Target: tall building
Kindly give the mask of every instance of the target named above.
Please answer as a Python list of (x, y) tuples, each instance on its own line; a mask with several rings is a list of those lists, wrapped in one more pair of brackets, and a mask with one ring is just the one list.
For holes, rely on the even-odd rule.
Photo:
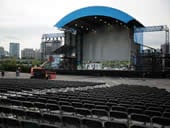
[(0, 59), (4, 57), (5, 56), (5, 52), (4, 47), (0, 47)]
[(40, 49), (35, 49), (35, 59), (40, 60), (41, 58), (41, 54)]
[(13, 57), (19, 58), (20, 56), (20, 44), (18, 43), (10, 43), (9, 54), (12, 58)]
[(21, 53), (21, 58), (24, 59), (35, 59), (40, 60), (41, 58), (41, 56), (40, 49), (35, 49), (35, 50), (31, 48), (26, 48), (22, 50)]
[(35, 58), (35, 51), (33, 49), (29, 48), (26, 48), (22, 50), (21, 53), (21, 58), (24, 59), (31, 59)]
[(48, 56), (53, 55), (55, 50), (60, 47), (64, 44), (64, 33), (51, 33), (49, 34), (44, 34), (42, 35), (41, 50), (40, 48), (41, 54), (41, 60), (44, 60), (48, 58)]

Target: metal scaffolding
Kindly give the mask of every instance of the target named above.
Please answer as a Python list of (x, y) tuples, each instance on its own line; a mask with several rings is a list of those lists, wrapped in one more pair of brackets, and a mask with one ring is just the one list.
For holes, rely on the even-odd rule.
[(149, 26), (136, 28), (135, 26), (134, 31), (134, 33), (138, 33), (149, 32), (164, 31), (165, 31), (165, 44), (167, 45), (166, 48), (166, 53), (169, 53), (170, 52), (169, 45), (169, 29), (167, 25), (161, 25), (159, 26)]

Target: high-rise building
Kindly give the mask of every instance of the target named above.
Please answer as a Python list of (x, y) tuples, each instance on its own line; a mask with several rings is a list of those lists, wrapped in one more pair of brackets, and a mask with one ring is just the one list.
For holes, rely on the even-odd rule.
[(21, 53), (21, 58), (24, 59), (31, 59), (35, 58), (35, 51), (33, 49), (29, 48), (26, 48), (22, 50)]
[(51, 33), (49, 34), (44, 34), (42, 35), (41, 50), (40, 48), (41, 54), (41, 59), (43, 60), (47, 59), (50, 55), (53, 55), (55, 50), (60, 47), (64, 44), (64, 33)]
[(0, 47), (0, 59), (4, 57), (5, 55), (4, 47)]
[(19, 58), (20, 56), (20, 44), (18, 43), (10, 43), (9, 51), (9, 55), (12, 57), (14, 57)]
[(40, 49), (35, 49), (35, 50), (31, 48), (26, 48), (21, 51), (21, 55), (22, 59), (35, 59), (40, 60), (41, 58), (41, 56)]
[(40, 49), (35, 49), (35, 59), (40, 60), (41, 58), (41, 54)]

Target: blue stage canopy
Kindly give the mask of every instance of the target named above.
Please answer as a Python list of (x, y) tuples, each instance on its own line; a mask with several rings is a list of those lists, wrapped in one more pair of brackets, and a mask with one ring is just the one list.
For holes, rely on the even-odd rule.
[[(116, 9), (110, 7), (100, 6), (89, 6), (91, 7), (87, 7), (79, 9), (70, 13), (64, 17), (57, 23), (56, 22), (55, 27), (60, 28), (62, 28), (67, 24), (77, 19), (88, 16), (104, 16), (113, 18), (121, 21), (122, 22), (126, 23), (127, 24), (131, 21), (136, 21), (136, 19), (135, 19), (131, 16), (126, 13)], [(138, 23), (140, 24), (141, 23), (137, 22)]]

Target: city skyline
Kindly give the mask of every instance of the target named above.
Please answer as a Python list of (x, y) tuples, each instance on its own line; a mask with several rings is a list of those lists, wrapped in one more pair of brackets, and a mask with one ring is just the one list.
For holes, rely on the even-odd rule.
[[(28, 48), (39, 49), (41, 41), (42, 34), (47, 33), (55, 33), (60, 32), (54, 26), (60, 19), (69, 13), (80, 8), (90, 6), (98, 5), (103, 6), (107, 6), (118, 9), (127, 13), (135, 18), (145, 26), (162, 25), (167, 25), (170, 29), (170, 19), (169, 15), (170, 7), (170, 1), (168, 0), (160, 1), (162, 0), (149, 0), (151, 1), (145, 0), (141, 1), (131, 0), (132, 1), (118, 0), (113, 1), (111, 0), (84, 0), (80, 1), (76, 0), (68, 1), (64, 0), (59, 2), (55, 0), (48, 1), (46, 0), (35, 0), (37, 1), (31, 0), (12, 0), (14, 1), (6, 0), (0, 0), (0, 46), (4, 46), (5, 50), (9, 50), (9, 42), (20, 42), (21, 49)], [(164, 32), (157, 32), (155, 33), (147, 33), (144, 39), (144, 43), (147, 43), (156, 47), (160, 47), (161, 43), (164, 42)]]

